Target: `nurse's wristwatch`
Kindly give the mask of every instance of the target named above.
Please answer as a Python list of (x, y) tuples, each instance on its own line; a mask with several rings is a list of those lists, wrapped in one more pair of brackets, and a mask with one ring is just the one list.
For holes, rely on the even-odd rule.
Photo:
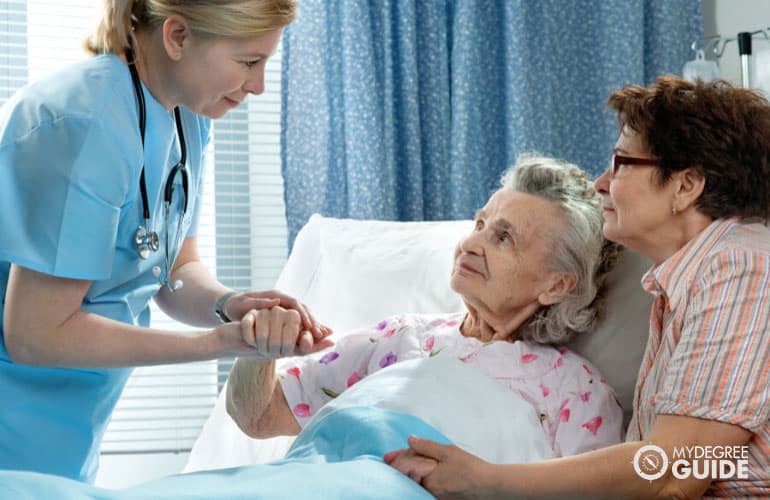
[(231, 322), (232, 320), (224, 313), (223, 309), (225, 302), (233, 296), (238, 294), (240, 292), (234, 291), (230, 291), (220, 296), (215, 305), (215, 314), (222, 324)]

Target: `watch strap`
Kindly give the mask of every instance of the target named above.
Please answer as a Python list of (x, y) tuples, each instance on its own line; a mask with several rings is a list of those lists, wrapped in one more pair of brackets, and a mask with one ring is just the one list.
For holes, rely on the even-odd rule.
[(216, 303), (214, 312), (217, 317), (223, 324), (228, 323), (232, 321), (223, 311), (223, 307), (227, 300), (233, 296), (238, 294), (240, 292), (233, 291), (229, 291), (220, 296)]

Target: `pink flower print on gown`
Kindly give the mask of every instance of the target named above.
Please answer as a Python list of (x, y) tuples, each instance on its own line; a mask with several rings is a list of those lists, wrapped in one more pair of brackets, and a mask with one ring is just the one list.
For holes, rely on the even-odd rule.
[(426, 339), (425, 344), (425, 350), (427, 350), (431, 358), (437, 355), (442, 349), (434, 350), (435, 342), (435, 335), (431, 335)]
[(601, 416), (597, 416), (588, 421), (581, 426), (582, 427), (588, 430), (591, 434), (595, 436), (602, 424), (602, 420), (603, 420)]
[(356, 371), (351, 374), (347, 380), (347, 387), (349, 387), (353, 385), (357, 382), (361, 380), (361, 378), (360, 374)]
[(302, 418), (311, 416), (310, 406), (305, 403), (300, 403), (295, 405), (293, 409), (293, 413), (298, 417)]

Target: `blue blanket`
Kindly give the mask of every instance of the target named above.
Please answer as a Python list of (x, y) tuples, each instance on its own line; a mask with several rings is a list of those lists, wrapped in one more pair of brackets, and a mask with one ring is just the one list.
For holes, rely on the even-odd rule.
[(121, 490), (110, 490), (96, 487), (60, 477), (30, 472), (0, 471), (0, 498), (27, 499), (155, 499), (186, 498), (192, 499), (285, 498), (341, 499), (432, 498), (430, 494), (408, 478), (383, 463), (383, 453), (406, 446), (407, 435), (413, 434), (445, 443), (450, 443), (440, 432), (417, 417), (385, 409), (369, 407), (353, 407), (336, 410), (308, 425), (299, 436), (284, 459), (268, 464), (176, 475)]

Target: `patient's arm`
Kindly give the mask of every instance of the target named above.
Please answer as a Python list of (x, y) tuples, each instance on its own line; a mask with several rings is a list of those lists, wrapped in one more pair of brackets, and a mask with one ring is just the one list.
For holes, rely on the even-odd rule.
[(247, 359), (238, 359), (231, 372), (228, 381), (227, 404), (227, 410), (238, 426), (244, 433), (254, 438), (266, 438), (281, 435), (297, 435), (301, 428), (292, 414), (275, 374), (275, 361), (259, 361)]

